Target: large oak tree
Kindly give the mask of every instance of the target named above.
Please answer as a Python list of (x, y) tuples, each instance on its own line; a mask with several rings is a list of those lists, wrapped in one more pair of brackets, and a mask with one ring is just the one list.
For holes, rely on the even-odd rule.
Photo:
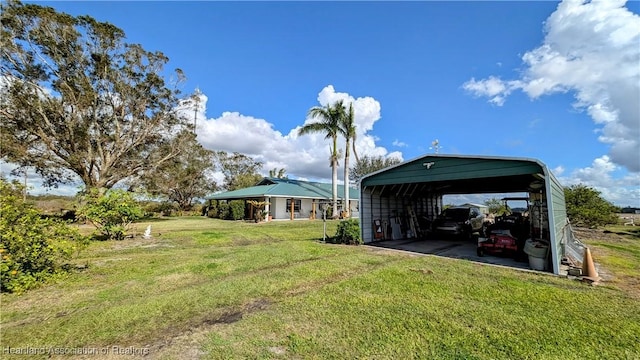
[(182, 210), (190, 210), (197, 199), (201, 198), (217, 189), (217, 185), (213, 177), (215, 169), (215, 153), (203, 147), (196, 139), (196, 135), (190, 132), (184, 132), (175, 138), (175, 148), (180, 149), (179, 154), (142, 175), (133, 185), (138, 185), (142, 187), (151, 195), (169, 200), (174, 203)]
[[(178, 150), (171, 146), (173, 135), (182, 131), (186, 124), (176, 111), (178, 91), (167, 84), (163, 77), (163, 68), (169, 60), (163, 53), (146, 51), (141, 45), (126, 43), (124, 31), (109, 23), (99, 22), (88, 16), (74, 17), (47, 7), (10, 1), (1, 4), (0, 65), (0, 87), (1, 97), (0, 124), (1, 158), (6, 161), (35, 168), (50, 186), (78, 176), (87, 188), (110, 188), (121, 180), (155, 167), (176, 155)], [(180, 70), (176, 70), (176, 83), (183, 78)]]

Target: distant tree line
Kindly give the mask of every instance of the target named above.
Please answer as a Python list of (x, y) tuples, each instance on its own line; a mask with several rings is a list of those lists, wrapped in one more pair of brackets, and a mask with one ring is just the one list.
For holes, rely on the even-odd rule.
[[(603, 199), (600, 192), (590, 187), (583, 184), (569, 186), (564, 188), (564, 192), (567, 216), (572, 224), (579, 227), (585, 227), (594, 228), (611, 224), (615, 224), (619, 221), (617, 214), (621, 209)], [(493, 198), (485, 201), (484, 203), (488, 208), (489, 212), (494, 214), (507, 213), (511, 211), (506, 205), (498, 199)]]

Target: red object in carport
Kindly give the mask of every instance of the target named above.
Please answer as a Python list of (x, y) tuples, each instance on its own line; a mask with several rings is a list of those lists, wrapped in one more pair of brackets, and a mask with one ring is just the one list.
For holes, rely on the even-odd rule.
[(514, 254), (518, 251), (517, 246), (516, 239), (512, 236), (504, 234), (491, 234), (487, 240), (478, 242), (477, 255), (482, 256), (486, 253), (505, 253)]

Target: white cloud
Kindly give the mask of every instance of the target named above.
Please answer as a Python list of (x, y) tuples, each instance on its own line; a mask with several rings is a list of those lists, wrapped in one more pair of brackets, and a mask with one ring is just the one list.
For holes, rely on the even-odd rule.
[[(263, 163), (263, 172), (265, 176), (271, 168), (285, 168), (288, 175), (298, 178), (320, 181), (331, 181), (331, 170), (329, 162), (329, 143), (321, 133), (302, 136), (296, 135), (302, 124), (292, 129), (286, 134), (277, 131), (269, 121), (242, 114), (238, 112), (224, 112), (217, 118), (206, 119), (207, 96), (199, 93), (196, 110), (194, 102), (184, 102), (177, 110), (187, 119), (196, 119), (198, 139), (206, 148), (246, 154)], [(355, 98), (347, 93), (336, 92), (332, 85), (328, 85), (318, 94), (318, 103), (322, 106), (342, 99), (346, 104), (353, 103), (357, 135), (356, 148), (359, 155), (386, 156), (402, 160), (402, 153), (398, 151), (391, 152), (375, 143), (380, 140), (369, 133), (380, 118), (380, 103), (372, 97)], [(47, 190), (41, 187), (41, 177), (30, 173), (29, 182), (35, 193), (43, 193)], [(77, 190), (77, 184), (56, 188), (55, 193), (74, 194)], [(0, 163), (0, 173), (7, 175), (14, 166), (10, 164)], [(217, 173), (212, 176), (220, 183), (223, 179), (221, 174)], [(344, 148), (344, 139), (339, 139), (339, 148)], [(351, 165), (356, 161), (352, 155)], [(303, 123), (315, 120), (307, 119)]]
[[(574, 170), (568, 177), (560, 177), (565, 170), (561, 165), (552, 171), (558, 178), (563, 185), (567, 186), (581, 184), (591, 187), (601, 192), (602, 197), (616, 205), (625, 206), (632, 206), (636, 207), (640, 206), (640, 173), (631, 173), (621, 178), (615, 178), (611, 175), (621, 168), (613, 162), (609, 156), (605, 155), (594, 160), (591, 166)], [(562, 170), (557, 172), (555, 170)]]
[(503, 106), (507, 96), (514, 90), (522, 86), (519, 81), (504, 81), (497, 77), (491, 76), (488, 79), (476, 81), (475, 77), (463, 84), (463, 88), (476, 96), (490, 97), (489, 103), (490, 102), (498, 106)]
[(501, 106), (513, 91), (522, 90), (532, 99), (559, 92), (572, 92), (576, 100), (574, 105), (577, 109), (585, 110), (597, 125), (601, 134), (598, 140), (610, 145), (610, 160), (634, 172), (640, 171), (640, 107), (637, 102), (640, 96), (640, 17), (624, 7), (626, 0), (587, 1), (565, 0), (559, 4), (555, 12), (550, 15), (544, 24), (545, 36), (542, 46), (525, 53), (522, 58), (525, 67), (520, 79), (506, 81), (493, 76), (480, 80), (472, 79), (463, 84), (464, 89), (477, 96), (488, 97), (491, 103)]
[(558, 177), (564, 174), (565, 170), (565, 168), (564, 167), (560, 165), (552, 169), (551, 171), (554, 175)]
[[(331, 170), (329, 164), (329, 143), (321, 133), (302, 136), (297, 135), (299, 129), (303, 124), (292, 129), (286, 134), (277, 131), (269, 121), (234, 112), (225, 112), (217, 118), (198, 120), (198, 139), (205, 147), (210, 149), (244, 153), (264, 163), (264, 172), (274, 168), (285, 168), (290, 176), (327, 181), (331, 178)], [(323, 106), (341, 99), (347, 104), (353, 103), (357, 133), (356, 149), (359, 155), (391, 156), (402, 159), (402, 154), (398, 152), (389, 153), (385, 148), (376, 145), (376, 138), (369, 133), (380, 118), (380, 103), (372, 97), (355, 98), (347, 93), (336, 92), (332, 85), (328, 85), (319, 92), (318, 97), (319, 106)], [(200, 103), (202, 115), (206, 109), (206, 96), (202, 95)], [(344, 149), (344, 139), (339, 139), (339, 147)], [(307, 118), (304, 123), (315, 121)]]
[(408, 147), (408, 144), (397, 139), (395, 139), (392, 143), (393, 146), (400, 147)]

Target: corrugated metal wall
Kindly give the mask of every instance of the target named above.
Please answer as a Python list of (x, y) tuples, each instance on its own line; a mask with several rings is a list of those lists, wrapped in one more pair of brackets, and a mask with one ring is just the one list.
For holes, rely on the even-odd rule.
[(370, 187), (363, 187), (361, 191), (361, 204), (360, 213), (362, 226), (361, 227), (363, 242), (368, 243), (376, 240), (374, 232), (374, 221), (378, 220), (382, 222), (386, 237), (386, 227), (390, 222), (392, 217), (407, 213), (407, 207), (411, 207), (418, 218), (423, 216), (432, 221), (442, 208), (442, 195), (438, 194), (431, 194), (425, 197), (410, 197), (382, 196), (382, 191), (385, 187), (373, 186)]
[(553, 247), (551, 252), (552, 257), (553, 273), (559, 274), (561, 260), (564, 255), (564, 245), (567, 241), (565, 228), (568, 224), (566, 214), (566, 206), (563, 186), (560, 183), (545, 166), (545, 177), (549, 222), (550, 230), (550, 243)]

